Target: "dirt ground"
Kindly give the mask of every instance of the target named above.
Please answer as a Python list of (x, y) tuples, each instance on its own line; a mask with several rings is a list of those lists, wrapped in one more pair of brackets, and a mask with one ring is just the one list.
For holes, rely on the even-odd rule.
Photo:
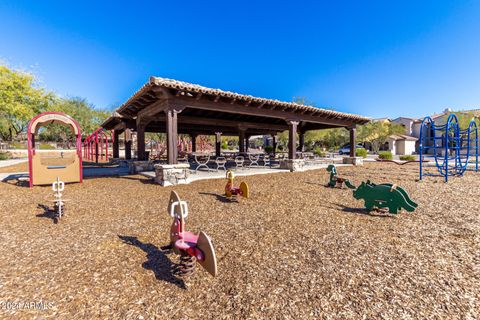
[[(32, 191), (23, 182), (0, 183), (1, 226), (0, 269), (0, 318), (60, 317), (66, 319), (94, 318), (167, 319), (478, 319), (480, 309), (480, 173), (468, 173), (462, 178), (452, 178), (448, 185), (433, 177), (417, 182), (418, 165), (371, 164), (363, 167), (338, 168), (339, 175), (349, 178), (356, 184), (368, 179), (377, 182), (393, 182), (405, 188), (419, 205), (415, 212), (396, 215), (366, 212), (360, 209), (364, 203), (353, 198), (351, 190), (326, 188), (327, 174), (325, 170), (252, 176), (238, 179), (250, 184), (251, 198), (230, 203), (221, 198), (225, 180), (201, 181), (182, 186), (163, 188), (139, 176), (88, 179), (82, 184), (67, 185), (64, 195), (68, 200), (67, 215), (56, 225), (46, 211), (53, 196), (50, 187), (35, 187)], [(162, 252), (160, 247), (167, 244), (171, 220), (166, 211), (170, 190), (176, 190), (189, 204), (188, 230), (206, 232), (212, 239), (217, 253), (219, 274), (215, 279), (199, 267), (192, 277), (184, 280), (172, 275), (171, 268), (179, 260), (175, 255)], [(5, 310), (6, 304), (43, 301), (47, 307), (43, 310)]]

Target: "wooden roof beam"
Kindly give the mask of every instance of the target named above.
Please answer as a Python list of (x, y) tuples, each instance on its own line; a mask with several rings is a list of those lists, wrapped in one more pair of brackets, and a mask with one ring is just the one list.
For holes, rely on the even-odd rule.
[[(251, 129), (266, 129), (282, 131), (288, 129), (287, 125), (276, 124), (262, 123), (243, 121), (227, 120), (207, 118), (203, 118), (187, 116), (184, 116), (180, 114), (177, 120), (179, 124), (189, 124), (210, 126), (215, 127), (215, 126), (224, 127), (236, 128), (240, 125), (246, 128)], [(162, 116), (155, 117), (155, 121), (165, 121), (165, 116), (161, 115)]]
[(228, 103), (218, 102), (214, 104), (202, 100), (198, 101), (183, 97), (176, 97), (174, 104), (181, 104), (189, 108), (209, 110), (213, 111), (229, 113), (249, 115), (260, 116), (271, 118), (289, 119), (294, 118), (299, 121), (304, 121), (316, 123), (320, 123), (337, 126), (350, 126), (359, 122), (353, 120), (337, 120), (335, 121), (327, 119), (326, 116), (300, 115), (277, 110), (253, 108), (245, 108), (238, 105), (234, 106)]
[[(196, 132), (199, 134), (213, 135), (217, 132), (222, 132), (224, 136), (238, 136), (238, 127), (207, 126), (204, 125), (188, 124), (183, 123), (178, 125), (178, 133), (187, 133)], [(166, 125), (162, 122), (152, 122), (146, 126), (145, 131), (148, 132), (166, 132)], [(246, 128), (246, 135), (265, 134), (269, 134), (272, 132), (279, 132), (284, 130), (274, 130), (262, 129), (250, 128)]]
[(142, 110), (137, 113), (137, 118), (145, 118), (152, 117), (160, 112), (164, 111), (167, 109), (168, 105), (167, 100), (160, 100), (156, 102), (152, 104), (151, 104)]

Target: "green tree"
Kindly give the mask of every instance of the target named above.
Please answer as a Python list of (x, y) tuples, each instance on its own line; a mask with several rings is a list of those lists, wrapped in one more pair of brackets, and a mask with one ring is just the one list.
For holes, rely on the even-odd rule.
[[(62, 112), (69, 115), (78, 122), (84, 136), (88, 135), (98, 129), (103, 121), (109, 116), (109, 113), (105, 111), (96, 109), (84, 99), (79, 97), (67, 98), (67, 99), (56, 97), (53, 103), (49, 106), (48, 111)], [(40, 129), (40, 140), (45, 141), (51, 141), (62, 142), (66, 144), (68, 148), (76, 140), (71, 129), (71, 128), (56, 124), (51, 124)]]
[(331, 129), (327, 129), (307, 131), (305, 135), (305, 143), (308, 150), (312, 150), (316, 147), (322, 147), (331, 150), (335, 149), (343, 145), (349, 141), (349, 135), (347, 130), (343, 128), (335, 128)]
[[(77, 97), (69, 98), (62, 98), (38, 86), (32, 74), (12, 69), (4, 65), (0, 65), (0, 138), (7, 141), (11, 141), (17, 137), (26, 130), (29, 121), (36, 115), (42, 112), (49, 111), (56, 111), (65, 113), (69, 115), (79, 122), (82, 132), (84, 136), (96, 130), (100, 125), (110, 114), (106, 111), (97, 109), (82, 98)], [(68, 146), (74, 139), (71, 129), (60, 125), (50, 124), (39, 130), (40, 136), (40, 140), (59, 142), (65, 142)]]
[(475, 120), (476, 124), (480, 125), (478, 117), (477, 118), (473, 112), (459, 111), (457, 112), (450, 112), (446, 114), (443, 118), (443, 122), (446, 122), (450, 114), (454, 113), (457, 117), (460, 129), (466, 129), (469, 127), (471, 120)]
[(373, 121), (358, 127), (357, 137), (359, 141), (371, 143), (373, 152), (378, 153), (380, 148), (387, 140), (391, 135), (398, 134), (405, 134), (405, 129), (402, 125), (393, 123), (386, 121)]
[[(332, 129), (312, 130), (305, 132), (305, 150), (309, 151), (313, 151), (317, 147), (322, 147), (331, 150), (337, 148), (342, 145), (348, 142), (349, 136), (348, 131), (343, 128), (334, 128)], [(280, 146), (284, 147), (285, 151), (288, 147), (288, 130), (278, 134), (278, 140)], [(294, 103), (316, 107), (316, 103), (304, 97), (294, 97), (292, 100)], [(325, 109), (331, 109), (327, 108), (323, 107)]]
[(52, 102), (53, 94), (45, 92), (42, 88), (37, 87), (34, 76), (31, 74), (11, 69), (4, 65), (0, 65), (0, 137), (4, 140), (11, 141), (26, 129), (29, 120), (34, 116), (40, 112), (47, 109)]

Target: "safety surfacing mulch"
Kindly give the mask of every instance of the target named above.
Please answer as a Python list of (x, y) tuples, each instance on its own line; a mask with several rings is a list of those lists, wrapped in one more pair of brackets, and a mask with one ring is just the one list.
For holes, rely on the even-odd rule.
[[(53, 193), (50, 187), (27, 188), (25, 182), (0, 183), (1, 224), (0, 271), (0, 318), (49, 318), (78, 319), (82, 318), (125, 319), (374, 319), (477, 319), (480, 311), (480, 173), (467, 172), (464, 177), (451, 179), (447, 185), (435, 177), (418, 182), (418, 165), (371, 164), (363, 167), (339, 167), (339, 174), (357, 184), (368, 179), (378, 183), (393, 182), (406, 189), (419, 206), (415, 212), (392, 215), (362, 210), (363, 202), (353, 198), (351, 190), (325, 188), (328, 176), (325, 170), (252, 176), (236, 179), (236, 184), (245, 181), (250, 185), (251, 198), (227, 203), (222, 196), (225, 180), (200, 181), (187, 185), (163, 188), (140, 176), (86, 179), (83, 184), (68, 184), (63, 193), (67, 200), (66, 215), (56, 224), (48, 210), (52, 205)], [(168, 243), (171, 220), (166, 211), (170, 190), (176, 190), (189, 205), (188, 230), (205, 232), (212, 239), (218, 259), (218, 276), (213, 278), (198, 265), (194, 275), (184, 280), (171, 273), (179, 258), (160, 249)]]

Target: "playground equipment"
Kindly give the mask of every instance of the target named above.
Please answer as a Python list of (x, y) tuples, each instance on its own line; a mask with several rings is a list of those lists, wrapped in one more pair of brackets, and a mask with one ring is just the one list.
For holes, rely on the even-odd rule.
[[(159, 160), (163, 158), (161, 157), (166, 157), (166, 153), (167, 149), (166, 141), (159, 136), (154, 139), (150, 139), (146, 146), (150, 147), (150, 151), (149, 156), (150, 160)], [(189, 138), (183, 136), (179, 136), (177, 142), (177, 148), (179, 157), (185, 156), (192, 151), (192, 143)]]
[[(445, 124), (438, 125), (429, 117), (424, 118), (421, 124), (420, 135), (420, 181), (425, 176), (442, 176), (447, 183), (449, 176), (462, 176), (467, 169), (471, 156), (475, 157), (475, 169), (478, 173), (478, 128), (473, 118), (466, 129), (460, 129), (458, 119), (455, 114), (450, 114)], [(428, 162), (424, 160), (424, 156), (433, 156), (438, 173), (427, 172), (425, 169)]]
[(394, 184), (375, 184), (369, 181), (365, 182), (362, 182), (360, 186), (353, 191), (354, 198), (358, 200), (363, 199), (365, 203), (365, 208), (369, 211), (376, 209), (388, 208), (388, 213), (397, 214), (402, 208), (409, 212), (413, 212), (418, 206), (415, 202), (412, 201), (406, 191), (402, 188)]
[(327, 168), (327, 172), (331, 173), (330, 174), (329, 183), (328, 181), (327, 187), (331, 187), (332, 188), (336, 187), (341, 188), (345, 185), (350, 189), (354, 189), (356, 188), (349, 180), (344, 178), (338, 177), (337, 172), (336, 166), (332, 164), (330, 164)]
[(53, 200), (54, 204), (54, 211), (57, 219), (60, 219), (65, 213), (65, 201), (67, 200), (62, 199), (62, 193), (60, 192), (64, 191), (65, 185), (65, 184), (62, 180), (61, 182), (58, 176), (56, 180), (52, 184), (52, 189), (55, 193), (54, 194), (55, 199)]
[(107, 131), (102, 128), (99, 128), (90, 135), (84, 139), (83, 148), (83, 155), (86, 160), (93, 161), (97, 163), (100, 161), (108, 161), (111, 154), (108, 153), (109, 147), (109, 138), (113, 143), (114, 135)]
[[(30, 187), (34, 185), (49, 185), (58, 177), (65, 182), (82, 182), (83, 178), (82, 173), (82, 160), (81, 131), (78, 122), (68, 115), (58, 112), (45, 112), (34, 117), (29, 123), (27, 131), (28, 143), (28, 148)], [(35, 136), (41, 127), (52, 123), (56, 123), (71, 127), (76, 137), (76, 150), (35, 150)]]
[(227, 170), (226, 173), (226, 178), (228, 181), (225, 187), (225, 195), (227, 199), (231, 199), (239, 195), (243, 197), (248, 198), (249, 196), (249, 190), (248, 186), (245, 182), (241, 182), (240, 186), (237, 188), (234, 187), (234, 180), (235, 176), (233, 172), (231, 170)]
[(170, 244), (167, 248), (172, 249), (176, 254), (180, 255), (180, 264), (176, 272), (181, 276), (186, 276), (190, 275), (195, 271), (196, 261), (209, 273), (215, 277), (217, 273), (217, 268), (216, 257), (214, 249), (210, 239), (203, 231), (197, 235), (191, 232), (185, 230), (185, 220), (188, 215), (188, 207), (186, 202), (181, 200), (176, 192), (172, 190), (168, 206), (168, 211), (173, 219), (170, 234)]

